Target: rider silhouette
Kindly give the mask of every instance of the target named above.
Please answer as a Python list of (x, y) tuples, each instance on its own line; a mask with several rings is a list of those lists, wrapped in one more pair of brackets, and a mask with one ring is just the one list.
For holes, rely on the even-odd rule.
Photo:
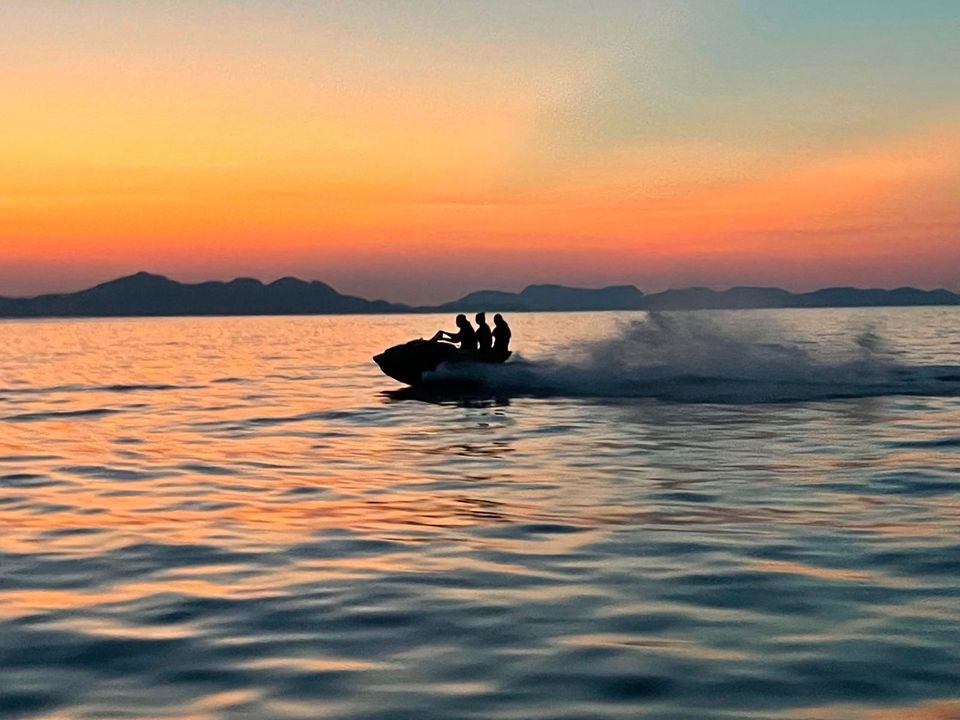
[(475, 317), (477, 325), (476, 335), (480, 357), (485, 358), (490, 355), (492, 344), (492, 336), (490, 327), (486, 324), (485, 312), (478, 312)]
[(510, 354), (509, 346), (512, 335), (511, 329), (503, 318), (501, 314), (497, 313), (494, 317), (494, 328), (492, 332), (493, 344), (491, 354), (494, 359), (506, 358)]
[(477, 351), (477, 334), (464, 314), (458, 314), (456, 317), (456, 323), (459, 329), (458, 333), (451, 333), (446, 331), (440, 330), (431, 338), (432, 341), (445, 340), (458, 344), (461, 352), (470, 352), (472, 353)]

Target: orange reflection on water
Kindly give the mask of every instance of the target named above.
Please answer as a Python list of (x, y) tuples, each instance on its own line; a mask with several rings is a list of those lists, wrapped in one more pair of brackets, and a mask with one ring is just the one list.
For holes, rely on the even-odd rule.
[(827, 717), (833, 720), (958, 720), (960, 716), (960, 698), (922, 702), (914, 705), (894, 706), (880, 708), (860, 705), (841, 704), (802, 709), (780, 714), (776, 716), (801, 720), (822, 720)]
[(780, 561), (766, 561), (753, 561), (752, 567), (767, 572), (796, 574), (832, 580), (840, 580), (860, 582), (878, 580), (874, 573), (837, 568), (820, 567), (798, 562)]
[[(930, 645), (932, 658), (953, 659), (929, 626), (958, 622), (948, 565), (960, 515), (944, 475), (955, 460), (949, 442), (960, 419), (954, 398), (892, 398), (747, 406), (561, 395), (419, 402), (380, 393), (393, 386), (369, 361), (381, 348), (447, 325), (448, 317), (395, 316), (362, 318), (220, 318), (0, 324), (0, 527), (4, 582), (0, 592), (0, 618), (12, 631), (46, 633), (36, 642), (62, 643), (64, 656), (122, 661), (135, 653), (131, 681), (140, 693), (166, 689), (151, 642), (163, 641), (176, 662), (190, 667), (178, 680), (180, 712), (158, 707), (151, 717), (212, 718), (243, 714), (271, 717), (356, 713), (358, 705), (325, 699), (330, 683), (357, 683), (356, 698), (415, 691), (433, 699), (539, 687), (552, 672), (556, 688), (606, 684), (608, 667), (684, 673), (713, 682), (788, 676), (799, 651), (832, 663), (854, 638), (869, 653), (889, 642)], [(588, 333), (613, 334), (621, 315), (516, 315), (513, 320), (523, 356), (563, 352)], [(839, 705), (796, 711), (803, 717), (895, 717), (892, 710)], [(794, 321), (848, 332), (849, 316), (812, 311), (789, 315)], [(910, 707), (898, 716), (939, 720), (957, 709), (947, 701)], [(110, 714), (113, 698), (46, 718)], [(885, 415), (922, 416), (914, 428), (892, 428)], [(892, 685), (909, 673), (891, 660)], [(901, 333), (907, 336), (915, 315), (902, 315)], [(838, 623), (823, 615), (834, 606), (844, 611)], [(763, 313), (738, 315), (752, 325)], [(512, 676), (489, 682), (505, 666)]]

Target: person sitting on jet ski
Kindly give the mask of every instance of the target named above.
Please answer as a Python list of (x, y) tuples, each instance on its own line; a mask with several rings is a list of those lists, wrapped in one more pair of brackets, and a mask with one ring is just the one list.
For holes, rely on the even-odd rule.
[(492, 332), (493, 343), (493, 347), (490, 354), (493, 359), (504, 359), (509, 356), (509, 345), (512, 335), (511, 329), (504, 319), (501, 314), (497, 313), (494, 317), (494, 328)]
[(492, 339), (491, 328), (487, 325), (484, 312), (478, 312), (475, 317), (476, 325), (477, 323), (476, 335), (480, 359), (486, 359), (491, 355)]
[(456, 317), (456, 323), (459, 329), (459, 333), (451, 333), (446, 331), (440, 330), (431, 338), (432, 341), (445, 340), (458, 344), (461, 353), (465, 353), (476, 354), (478, 345), (476, 333), (464, 314), (458, 314)]

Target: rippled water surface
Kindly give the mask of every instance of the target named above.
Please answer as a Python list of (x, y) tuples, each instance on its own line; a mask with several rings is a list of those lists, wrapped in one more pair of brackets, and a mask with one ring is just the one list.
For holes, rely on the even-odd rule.
[(514, 314), (516, 363), (473, 374), (478, 390), (451, 392), (443, 370), (429, 388), (411, 394), (380, 374), (369, 358), (388, 345), (432, 332), (449, 319), (429, 316), (163, 319), (0, 322), (0, 718), (518, 718), (960, 718), (960, 308), (680, 314)]

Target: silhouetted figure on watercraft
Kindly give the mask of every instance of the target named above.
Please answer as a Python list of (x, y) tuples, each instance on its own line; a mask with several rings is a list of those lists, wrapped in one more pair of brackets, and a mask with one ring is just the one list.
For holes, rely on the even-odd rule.
[(446, 331), (440, 330), (430, 339), (433, 341), (446, 340), (458, 345), (461, 355), (476, 355), (477, 351), (477, 335), (472, 326), (464, 314), (458, 314), (456, 317), (456, 323), (459, 329), (458, 333), (451, 333)]
[[(453, 333), (440, 330), (429, 340), (419, 339), (389, 348), (373, 358), (385, 375), (412, 386), (416, 386), (430, 381), (430, 374), (444, 364), (454, 367), (462, 363), (504, 363), (509, 357), (510, 328), (499, 314), (495, 317), (495, 328), (491, 333), (485, 322), (484, 313), (478, 313), (477, 320), (481, 327), (481, 336), (485, 328), (493, 342), (491, 347), (488, 340), (482, 340), (489, 349), (485, 357), (478, 353), (478, 334), (464, 315), (458, 315), (456, 319), (459, 332)], [(462, 377), (454, 381), (460, 389), (478, 381)]]
[(490, 358), (496, 361), (504, 361), (510, 354), (509, 346), (512, 335), (511, 329), (503, 318), (501, 314), (497, 313), (494, 317), (494, 328), (492, 332), (493, 346), (490, 353)]
[(479, 357), (482, 359), (490, 358), (492, 345), (492, 336), (490, 327), (486, 323), (485, 312), (477, 312), (475, 319), (477, 325), (476, 336), (478, 347)]

